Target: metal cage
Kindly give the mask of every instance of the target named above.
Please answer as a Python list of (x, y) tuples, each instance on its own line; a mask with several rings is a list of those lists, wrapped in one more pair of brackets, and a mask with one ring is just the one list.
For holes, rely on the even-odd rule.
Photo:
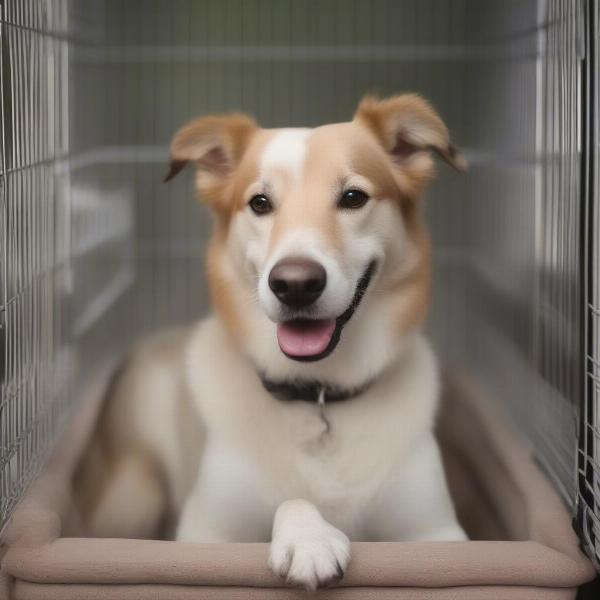
[(383, 95), (411, 89), (431, 99), (472, 164), (466, 178), (443, 170), (426, 200), (436, 248), (435, 300), (428, 325), (439, 353), (448, 365), (468, 371), (507, 414), (576, 515), (588, 552), (600, 555), (600, 353), (598, 143), (598, 0), (129, 0), (0, 0), (1, 117), (0, 267), (0, 528), (44, 461), (90, 374), (138, 335), (169, 323), (190, 321), (208, 310), (207, 294), (202, 275), (203, 244), (211, 224), (207, 212), (193, 201), (191, 177), (161, 186), (171, 132), (192, 116), (235, 109), (250, 112), (265, 126), (306, 125), (349, 119), (359, 98), (369, 90)]

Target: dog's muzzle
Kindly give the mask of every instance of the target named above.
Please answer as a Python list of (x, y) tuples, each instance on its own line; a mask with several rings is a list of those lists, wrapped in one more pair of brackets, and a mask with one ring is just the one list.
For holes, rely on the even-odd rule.
[[(359, 305), (367, 289), (376, 270), (376, 261), (372, 260), (357, 283), (353, 298), (348, 308), (339, 316), (335, 319), (322, 319), (298, 318), (282, 322), (277, 325), (277, 336), (280, 349), (288, 357), (293, 360), (307, 362), (322, 360), (333, 352), (340, 340), (343, 328), (352, 317)], [(304, 288), (311, 287), (315, 290), (322, 286), (318, 292), (314, 291), (289, 292), (282, 284), (280, 290), (283, 295), (290, 294), (306, 295), (306, 299), (316, 294), (316, 298), (321, 294), (326, 282), (326, 275), (321, 280), (318, 269), (313, 268), (313, 263), (309, 266), (303, 264), (299, 267), (295, 264), (287, 273), (293, 273), (289, 278), (293, 285), (298, 285)], [(320, 283), (307, 284), (312, 279)], [(277, 264), (271, 273), (277, 269)], [(268, 281), (271, 285), (271, 276)]]

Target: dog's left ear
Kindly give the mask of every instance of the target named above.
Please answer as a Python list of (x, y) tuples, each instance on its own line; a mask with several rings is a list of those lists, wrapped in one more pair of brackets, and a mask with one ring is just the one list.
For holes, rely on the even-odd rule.
[(468, 163), (461, 153), (451, 144), (448, 129), (429, 103), (416, 94), (406, 94), (382, 100), (369, 96), (362, 100), (353, 119), (367, 126), (377, 137), (394, 162), (400, 166), (414, 164), (411, 160), (418, 154), (432, 152), (456, 169), (463, 171), (467, 169)]

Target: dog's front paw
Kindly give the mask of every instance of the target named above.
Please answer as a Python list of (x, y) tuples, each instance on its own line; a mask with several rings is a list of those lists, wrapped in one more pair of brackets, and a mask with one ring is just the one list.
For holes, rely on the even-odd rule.
[(345, 534), (329, 524), (325, 522), (320, 531), (311, 530), (291, 538), (279, 536), (273, 539), (270, 550), (269, 565), (274, 573), (285, 579), (288, 583), (304, 587), (308, 590), (313, 591), (320, 587), (326, 587), (340, 581), (344, 574), (350, 558), (350, 542)]
[(269, 566), (275, 574), (285, 579), (290, 584), (301, 586), (311, 591), (339, 582), (344, 575), (350, 559), (350, 541), (346, 535), (323, 519), (315, 507), (303, 501), (295, 500), (281, 506), (276, 517), (273, 538), (270, 549)]

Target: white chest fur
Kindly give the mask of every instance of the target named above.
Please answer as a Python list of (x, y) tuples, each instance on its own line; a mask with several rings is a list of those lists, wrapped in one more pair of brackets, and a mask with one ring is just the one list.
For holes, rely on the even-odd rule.
[(254, 369), (238, 352), (216, 321), (210, 320), (199, 325), (189, 348), (187, 370), (194, 402), (208, 429), (209, 445), (237, 452), (251, 471), (266, 504), (274, 506), (286, 499), (300, 497), (313, 502), (328, 520), (337, 525), (351, 527), (420, 435), (431, 430), (436, 407), (438, 388), (435, 360), (426, 342), (417, 336), (396, 364), (385, 372), (367, 392), (354, 399), (321, 407), (303, 402), (284, 402), (277, 400), (265, 391)]

